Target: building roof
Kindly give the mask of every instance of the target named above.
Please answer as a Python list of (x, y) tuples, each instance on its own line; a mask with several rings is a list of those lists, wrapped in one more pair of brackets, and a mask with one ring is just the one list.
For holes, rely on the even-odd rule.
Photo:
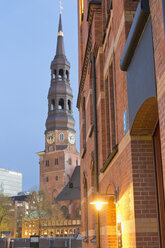
[(74, 171), (68, 183), (59, 194), (56, 198), (57, 201), (71, 200), (80, 199), (80, 166), (76, 166)]
[(24, 201), (28, 201), (28, 195), (16, 195), (18, 196), (13, 196), (10, 198), (14, 201), (22, 201), (20, 202)]

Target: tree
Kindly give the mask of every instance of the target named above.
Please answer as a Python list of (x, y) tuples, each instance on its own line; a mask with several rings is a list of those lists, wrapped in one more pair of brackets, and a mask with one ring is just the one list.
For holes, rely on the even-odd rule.
[(0, 231), (8, 231), (13, 232), (14, 228), (14, 208), (12, 200), (8, 197), (3, 195), (4, 194), (0, 194)]
[(64, 217), (63, 213), (60, 209), (60, 207), (58, 203), (53, 204), (52, 201), (52, 197), (48, 194), (47, 194), (43, 191), (33, 191), (28, 197), (28, 206), (29, 204), (27, 215), (26, 213), (25, 219), (32, 220), (37, 219), (38, 221), (39, 231), (39, 235), (40, 235), (42, 228), (42, 221), (45, 220), (51, 220), (64, 219)]
[(47, 194), (43, 191), (33, 191), (28, 197), (27, 202), (28, 200), (29, 208), (26, 217), (31, 218), (48, 219), (52, 219), (52, 218), (56, 219), (60, 219), (64, 217), (62, 211), (61, 211), (59, 206), (57, 203), (53, 204), (52, 202), (52, 198)]

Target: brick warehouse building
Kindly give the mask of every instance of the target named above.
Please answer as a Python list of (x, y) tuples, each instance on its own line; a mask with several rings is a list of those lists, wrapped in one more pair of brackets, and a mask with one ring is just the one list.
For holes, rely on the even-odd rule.
[[(77, 104), (80, 115), (81, 196), (83, 248), (91, 247), (104, 248), (110, 247), (119, 248), (143, 248), (150, 247), (154, 248), (165, 247), (165, 220), (164, 197), (165, 175), (165, 56), (165, 4), (163, 0), (142, 0), (138, 1), (124, 0), (78, 0), (78, 9), (79, 51), (79, 90)], [(101, 211), (96, 211), (94, 206), (89, 204), (99, 198), (108, 203), (104, 205)]]

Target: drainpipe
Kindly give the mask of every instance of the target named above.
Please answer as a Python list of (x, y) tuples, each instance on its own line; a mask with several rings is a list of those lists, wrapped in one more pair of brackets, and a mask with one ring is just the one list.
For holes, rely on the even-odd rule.
[[(95, 171), (95, 192), (97, 197), (99, 194), (99, 184), (98, 175), (99, 177), (98, 170), (98, 141), (97, 118), (97, 113), (96, 88), (96, 73), (95, 62), (95, 58), (92, 52), (91, 53), (92, 73), (92, 93), (93, 111), (93, 117), (94, 135), (94, 159)], [(97, 248), (100, 248), (100, 222), (99, 211), (97, 211), (96, 222), (96, 242)]]

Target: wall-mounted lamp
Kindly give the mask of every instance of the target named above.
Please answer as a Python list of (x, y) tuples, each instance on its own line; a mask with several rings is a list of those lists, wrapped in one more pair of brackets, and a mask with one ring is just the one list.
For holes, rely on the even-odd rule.
[[(102, 206), (108, 204), (108, 202), (103, 201), (99, 198), (96, 198), (98, 199), (93, 202), (90, 202), (91, 205), (95, 205), (95, 206), (98, 211), (102, 209)], [(101, 196), (114, 196), (114, 203), (116, 204), (118, 203), (119, 193), (119, 188), (117, 187), (115, 187), (114, 194), (101, 194)]]
[(94, 202), (90, 202), (90, 204), (95, 205), (97, 210), (99, 210), (97, 211), (101, 210), (103, 205), (108, 204), (108, 202), (102, 202), (101, 200), (97, 200)]

